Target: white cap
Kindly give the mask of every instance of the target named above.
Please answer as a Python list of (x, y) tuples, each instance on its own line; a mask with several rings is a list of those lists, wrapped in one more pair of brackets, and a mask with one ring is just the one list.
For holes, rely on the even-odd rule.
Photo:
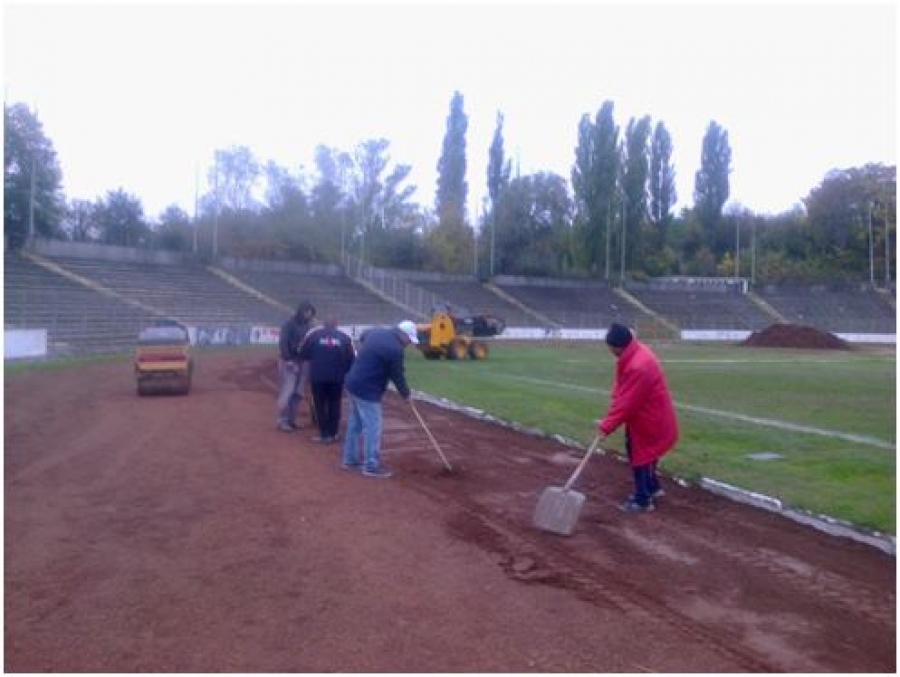
[(419, 341), (418, 339), (416, 326), (412, 321), (404, 320), (397, 325), (398, 328), (405, 333), (413, 345), (418, 345)]

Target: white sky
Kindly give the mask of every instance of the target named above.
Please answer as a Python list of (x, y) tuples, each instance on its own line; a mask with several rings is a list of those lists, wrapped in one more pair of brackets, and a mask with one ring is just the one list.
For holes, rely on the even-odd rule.
[(727, 129), (732, 152), (731, 200), (759, 212), (779, 212), (800, 201), (830, 170), (877, 162), (897, 164), (897, 2), (696, 3), (668, 2), (485, 2), (229, 3), (28, 3), (3, 2), (5, 102), (34, 106), (60, 158), (66, 197), (93, 200), (119, 187), (140, 198), (149, 217), (176, 202), (192, 215), (198, 166), (202, 193), (214, 150), (244, 144), (261, 160), (314, 172), (313, 151), (319, 142), (346, 150), (369, 138), (389, 138), (392, 162), (412, 165), (417, 202), (433, 206), (438, 162), (453, 91), (461, 91), (469, 121), (467, 152), (470, 207), (485, 196), (487, 157), (498, 109), (505, 114), (505, 151), (526, 173), (547, 169), (570, 179), (579, 120), (585, 112), (593, 118), (605, 100), (612, 100), (622, 133), (630, 117), (648, 115), (665, 123), (672, 137), (680, 207), (691, 205), (703, 134), (712, 119)]

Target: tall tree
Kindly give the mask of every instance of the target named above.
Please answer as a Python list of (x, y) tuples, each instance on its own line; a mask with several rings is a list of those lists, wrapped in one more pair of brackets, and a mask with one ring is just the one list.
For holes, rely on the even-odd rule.
[(75, 199), (67, 206), (62, 226), (63, 231), (74, 241), (87, 242), (95, 240), (99, 234), (94, 221), (94, 204), (86, 200)]
[(104, 199), (99, 200), (94, 207), (94, 219), (101, 236), (103, 242), (107, 244), (129, 247), (135, 247), (146, 243), (149, 230), (145, 222), (143, 206), (138, 198), (128, 194), (121, 188), (114, 191), (109, 191)]
[(497, 115), (495, 131), (489, 151), (487, 174), (487, 184), (491, 207), (491, 230), (489, 268), (490, 275), (494, 275), (497, 219), (497, 209), (499, 200), (503, 192), (509, 185), (511, 173), (511, 163), (505, 158), (503, 133), (504, 117), (502, 113), (498, 111)]
[(466, 180), (466, 134), (468, 126), (468, 117), (464, 111), (464, 100), (462, 94), (458, 91), (453, 94), (440, 158), (437, 165), (438, 179), (435, 208), (441, 225), (457, 225), (465, 222), (465, 210), (468, 188)]
[(464, 111), (463, 95), (458, 91), (453, 94), (440, 158), (437, 166), (438, 174), (435, 207), (438, 224), (428, 235), (430, 267), (448, 272), (462, 272), (469, 269), (474, 246), (472, 229), (466, 225), (466, 205), (468, 189), (466, 178), (466, 137), (468, 118)]
[(675, 182), (675, 171), (671, 161), (673, 146), (670, 135), (663, 122), (656, 123), (651, 142), (650, 159), (649, 194), (650, 204), (650, 220), (657, 232), (656, 248), (660, 249), (666, 245), (666, 233), (672, 219), (671, 211), (677, 200), (677, 192)]
[(578, 212), (580, 250), (584, 258), (584, 264), (588, 270), (597, 275), (604, 269), (607, 279), (610, 273), (610, 252), (609, 241), (614, 215), (613, 204), (621, 160), (618, 145), (619, 128), (615, 123), (613, 115), (614, 103), (605, 100), (592, 123), (587, 115), (583, 116), (579, 124), (579, 136), (572, 178)]
[(234, 146), (227, 149), (216, 150), (214, 165), (209, 171), (208, 180), (213, 187), (215, 203), (220, 210), (239, 212), (255, 208), (254, 192), (262, 173), (262, 167), (248, 146)]
[(729, 197), (730, 191), (729, 177), (732, 170), (731, 165), (732, 154), (726, 130), (714, 121), (710, 121), (702, 143), (701, 164), (695, 176), (694, 196), (696, 213), (706, 244), (715, 250), (722, 248), (716, 246), (716, 237), (722, 221), (723, 208)]
[(26, 242), (33, 227), (33, 234), (50, 237), (59, 233), (65, 210), (65, 201), (61, 191), (62, 175), (53, 144), (44, 134), (42, 122), (23, 104), (16, 104), (10, 107), (4, 106), (4, 231), (7, 244), (11, 249), (18, 249)]
[(497, 235), (498, 269), (505, 274), (534, 275), (561, 275), (570, 271), (572, 263), (571, 236), (574, 208), (564, 178), (552, 173), (542, 172), (513, 179), (499, 197), (498, 206), (498, 231)]
[(649, 140), (652, 128), (651, 117), (645, 116), (639, 119), (632, 118), (626, 128), (623, 158), (622, 188), (624, 213), (622, 214), (624, 243), (620, 243), (620, 247), (624, 248), (622, 261), (624, 270), (628, 268), (633, 260), (633, 252), (642, 252), (642, 227), (648, 215), (647, 196), (647, 188), (649, 172)]

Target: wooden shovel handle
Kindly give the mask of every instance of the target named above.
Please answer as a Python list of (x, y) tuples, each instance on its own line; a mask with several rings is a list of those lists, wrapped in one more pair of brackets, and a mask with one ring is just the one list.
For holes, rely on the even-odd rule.
[(563, 488), (564, 491), (568, 491), (580, 475), (587, 463), (590, 457), (598, 447), (600, 439), (599, 435), (594, 438), (592, 443), (576, 469)]

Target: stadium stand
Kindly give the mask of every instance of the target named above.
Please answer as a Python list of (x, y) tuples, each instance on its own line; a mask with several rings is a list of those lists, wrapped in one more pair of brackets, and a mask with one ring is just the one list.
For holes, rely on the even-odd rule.
[(448, 304), (453, 312), (461, 316), (482, 315), (490, 315), (503, 319), (507, 326), (533, 327), (542, 325), (539, 318), (498, 295), (474, 278), (466, 279), (459, 276), (431, 276), (409, 274), (405, 276), (403, 271), (392, 271), (397, 275), (404, 278), (412, 285), (421, 289), (439, 299), (441, 304)]
[(159, 316), (88, 288), (15, 254), (5, 253), (4, 258), (4, 328), (32, 328), (47, 329), (48, 351), (53, 356), (120, 352), (132, 348), (139, 331), (155, 321)]
[(158, 263), (60, 257), (51, 260), (58, 266), (96, 283), (125, 297), (137, 300), (157, 310), (160, 314), (177, 319), (187, 325), (234, 325), (279, 323), (284, 317), (284, 311), (238, 289), (211, 273), (199, 264), (185, 263), (177, 265)]
[(674, 278), (627, 284), (626, 290), (614, 290), (607, 284), (595, 281), (524, 278), (500, 276), (488, 285), (470, 276), (376, 269), (357, 265), (356, 275), (345, 274), (343, 266), (223, 259), (217, 267), (143, 251), (69, 243), (70, 252), (43, 251), (40, 255), (4, 254), (5, 329), (47, 329), (49, 355), (119, 352), (132, 349), (138, 332), (161, 317), (173, 318), (197, 329), (197, 342), (205, 335), (211, 343), (230, 342), (229, 331), (248, 335), (259, 326), (265, 332), (280, 326), (301, 299), (309, 299), (318, 307), (320, 317), (335, 315), (343, 326), (389, 324), (404, 318), (422, 320), (447, 302), (458, 315), (493, 315), (504, 320), (507, 326), (553, 331), (557, 329), (602, 329), (616, 320), (637, 327), (644, 337), (672, 337), (679, 330), (758, 331), (774, 323), (787, 321), (837, 333), (892, 335), (896, 332), (896, 310), (890, 296), (864, 288), (757, 287), (751, 295), (736, 280)]
[(259, 264), (255, 265), (234, 261), (223, 264), (229, 274), (246, 284), (292, 309), (303, 299), (309, 300), (317, 309), (320, 320), (331, 314), (343, 325), (376, 325), (393, 323), (404, 319), (405, 311), (345, 276), (337, 266), (304, 267), (299, 265), (292, 270)]
[(629, 284), (628, 292), (641, 303), (656, 313), (663, 316), (683, 330), (744, 330), (755, 331), (771, 324), (775, 321), (743, 294), (738, 292), (713, 289), (654, 289)]
[(502, 290), (563, 327), (570, 328), (600, 328), (607, 327), (615, 321), (634, 326), (641, 313), (614, 292), (608, 284), (567, 281), (539, 280), (532, 278), (521, 278), (499, 277), (495, 283)]
[(868, 289), (829, 289), (822, 287), (764, 286), (756, 289), (755, 293), (777, 310), (790, 322), (814, 327), (834, 333), (891, 334), (896, 333), (896, 312), (890, 301), (884, 294)]

